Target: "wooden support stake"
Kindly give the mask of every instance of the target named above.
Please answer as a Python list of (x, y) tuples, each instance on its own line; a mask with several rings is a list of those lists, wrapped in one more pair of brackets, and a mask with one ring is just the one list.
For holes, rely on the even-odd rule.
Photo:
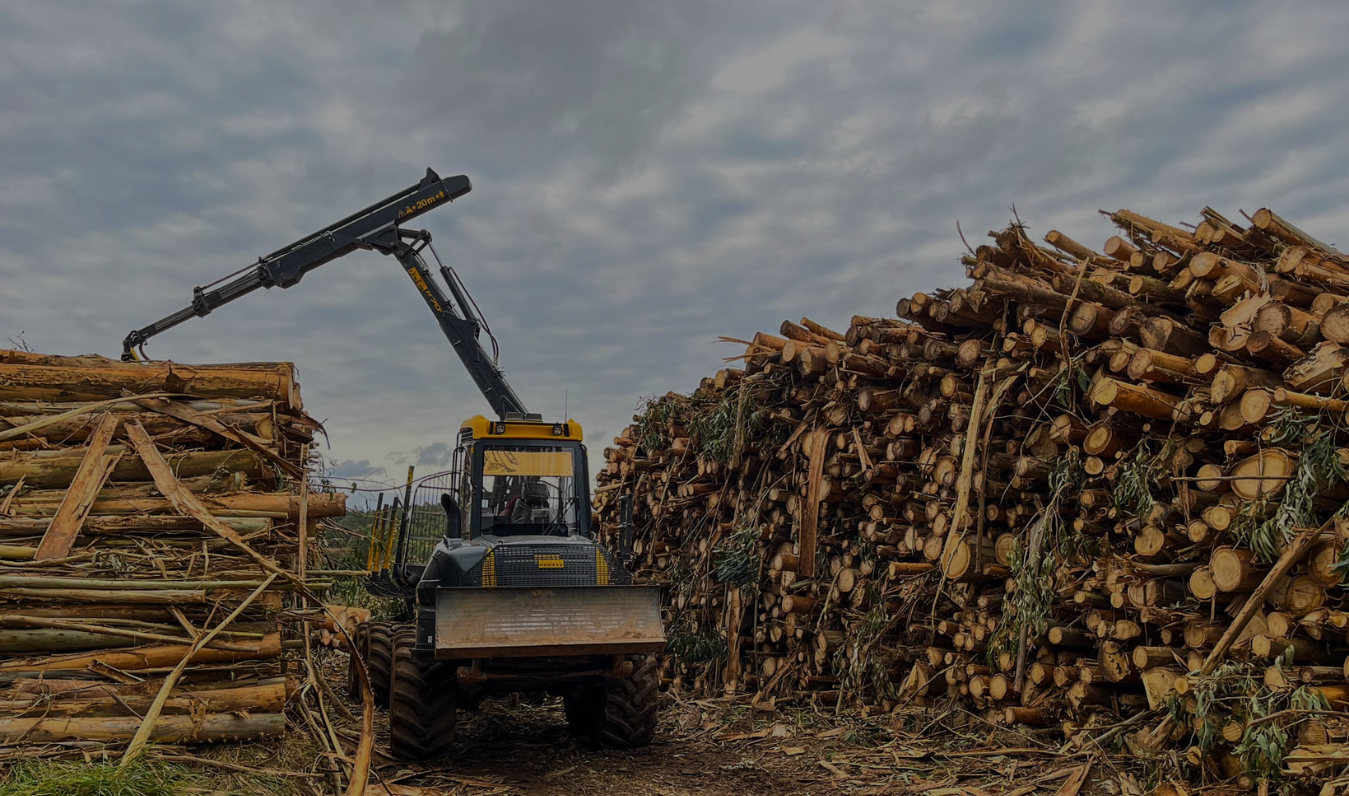
[(78, 534), (98, 494), (121, 454), (106, 458), (104, 454), (116, 431), (119, 423), (117, 416), (109, 412), (104, 414), (88, 443), (85, 454), (57, 511), (42, 538), (35, 557), (38, 561), (67, 557)]
[(818, 517), (820, 509), (820, 489), (830, 436), (828, 430), (821, 428), (811, 431), (807, 494), (802, 509), (798, 574), (801, 578), (811, 578), (815, 576)]
[(1267, 595), (1275, 586), (1281, 577), (1289, 571), (1325, 532), (1333, 532), (1335, 524), (1333, 519), (1317, 529), (1305, 529), (1299, 533), (1248, 599), (1208, 656), (1198, 673), (1202, 676), (1210, 674), (1222, 659), (1253, 617), (1263, 606)]

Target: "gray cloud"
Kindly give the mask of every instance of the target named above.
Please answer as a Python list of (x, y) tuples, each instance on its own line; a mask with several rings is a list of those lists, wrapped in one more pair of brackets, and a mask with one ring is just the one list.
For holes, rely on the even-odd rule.
[[(1092, 245), (1113, 233), (1094, 211), (1124, 207), (1179, 222), (1209, 203), (1227, 213), (1270, 205), (1323, 239), (1342, 240), (1349, 209), (1340, 165), (1349, 153), (1349, 56), (1338, 40), (1349, 10), (1335, 2), (1305, 3), (1273, 15), (1254, 2), (1192, 4), (967, 0), (942, 3), (578, 2), (272, 4), (259, 0), (222, 7), (148, 2), (135, 5), (8, 3), (0, 14), (0, 340), (21, 333), (39, 351), (115, 354), (123, 334), (187, 303), (191, 289), (416, 180), (425, 166), (474, 178), (474, 193), (421, 219), (475, 294), (502, 345), (502, 365), (529, 406), (553, 416), (566, 409), (587, 428), (593, 453), (626, 425), (640, 397), (692, 388), (737, 351), (711, 343), (718, 334), (743, 338), (804, 315), (841, 329), (852, 314), (890, 315), (900, 294), (960, 282), (958, 219), (971, 241), (1008, 221), (1013, 203), (1036, 234), (1057, 227)], [(183, 361), (296, 360), (310, 411), (327, 422), (335, 458), (353, 466), (442, 468), (460, 421), (487, 409), (392, 260), (364, 252), (326, 266), (292, 290), (255, 295), (155, 340), (150, 353)]]
[(454, 450), (452, 444), (442, 441), (438, 441), (425, 446), (419, 446), (413, 449), (412, 455), (406, 459), (416, 465), (422, 467), (441, 469), (449, 467)]

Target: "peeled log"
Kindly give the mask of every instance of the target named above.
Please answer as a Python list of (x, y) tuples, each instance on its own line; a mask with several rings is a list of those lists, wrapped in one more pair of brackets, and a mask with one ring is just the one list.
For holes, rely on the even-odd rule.
[(1342, 575), (1340, 570), (1336, 568), (1339, 556), (1338, 545), (1332, 542), (1325, 542), (1313, 547), (1308, 556), (1306, 564), (1307, 576), (1320, 585), (1327, 588), (1341, 585)]
[(1341, 304), (1328, 310), (1320, 321), (1320, 329), (1322, 337), (1326, 340), (1334, 343), (1343, 344), (1349, 343), (1349, 304)]
[(1258, 388), (1272, 389), (1282, 386), (1283, 382), (1276, 374), (1250, 367), (1229, 364), (1223, 366), (1215, 373), (1211, 383), (1212, 400), (1216, 403), (1225, 403), (1249, 389)]
[(1158, 381), (1178, 385), (1183, 385), (1198, 377), (1194, 363), (1191, 359), (1145, 348), (1140, 348), (1131, 356), (1126, 372), (1129, 378), (1139, 381)]
[(1203, 601), (1213, 598), (1218, 592), (1210, 567), (1203, 566), (1196, 569), (1191, 573), (1187, 584), (1190, 592), (1196, 599)]
[[(285, 728), (285, 717), (283, 713), (246, 715), (220, 714), (211, 713), (196, 716), (186, 715), (161, 716), (155, 724), (150, 739), (162, 743), (197, 743), (254, 739), (280, 736)], [(0, 719), (0, 736), (7, 744), (21, 739), (25, 744), (79, 740), (110, 741), (130, 740), (142, 725), (141, 717), (115, 718), (18, 718)]]
[[(140, 515), (104, 515), (87, 518), (80, 533), (87, 535), (160, 534), (204, 535), (214, 537), (213, 533), (206, 531), (201, 523), (186, 517), (163, 515), (148, 516)], [(41, 536), (50, 521), (44, 517), (8, 517), (0, 515), (0, 537), (12, 537)], [(235, 517), (218, 517), (220, 521), (241, 534), (248, 534), (265, 532), (271, 529), (273, 520), (267, 518)]]
[(1279, 448), (1270, 448), (1237, 463), (1232, 470), (1232, 491), (1238, 497), (1244, 500), (1254, 500), (1261, 497), (1269, 497), (1278, 494), (1291, 476), (1294, 468), (1294, 461), (1288, 453)]
[(1091, 397), (1094, 402), (1103, 406), (1112, 406), (1127, 412), (1157, 419), (1171, 419), (1173, 412), (1180, 402), (1178, 397), (1136, 385), (1107, 378), (1100, 380), (1092, 391)]
[[(142, 716), (154, 700), (154, 691), (147, 694), (127, 694), (116, 686), (85, 685), (79, 689), (53, 694), (27, 694), (17, 699), (0, 699), (0, 711), (11, 715), (33, 710), (45, 713), (48, 717), (77, 714), (82, 717), (101, 716), (125, 716), (129, 711)], [(174, 689), (162, 708), (164, 715), (208, 713), (234, 713), (244, 711), (259, 713), (280, 713), (294, 687), (293, 682), (282, 681), (264, 685), (208, 689)]]
[(1104, 253), (1111, 258), (1124, 263), (1129, 263), (1131, 257), (1137, 250), (1128, 242), (1119, 236), (1113, 236), (1105, 242), (1103, 249)]
[(1226, 276), (1235, 276), (1251, 282), (1258, 283), (1259, 277), (1256, 268), (1248, 264), (1232, 260), (1211, 252), (1199, 252), (1192, 256), (1188, 267), (1190, 272), (1196, 277), (1215, 281)]
[[(125, 671), (176, 666), (191, 649), (191, 645), (152, 645), (110, 653), (106, 652), (56, 656), (0, 662), (0, 672), (70, 670), (84, 669), (97, 662)], [(248, 652), (201, 649), (192, 658), (191, 663), (224, 663), (280, 657), (281, 651), (280, 633), (273, 633), (256, 643), (253, 651)]]
[(1195, 357), (1211, 351), (1207, 337), (1191, 328), (1165, 316), (1149, 318), (1140, 329), (1140, 337), (1145, 347), (1155, 350), (1187, 357)]
[[(287, 363), (229, 366), (195, 367), (169, 362), (152, 362), (129, 365), (111, 360), (100, 360), (96, 365), (52, 366), (0, 363), (0, 400), (94, 401), (120, 397), (125, 394), (173, 393), (238, 398), (260, 398), (277, 400), (291, 410), (298, 411), (301, 406), (299, 387), (294, 378), (293, 366)], [(65, 358), (49, 357), (53, 361)]]
[(1254, 553), (1249, 549), (1229, 547), (1219, 547), (1214, 550), (1211, 556), (1209, 566), (1215, 586), (1222, 592), (1249, 592), (1259, 585), (1266, 571), (1253, 565)]
[[(22, 476), (26, 484), (35, 487), (64, 488), (70, 485), (83, 459), (83, 451), (40, 451), (16, 454), (13, 458), (0, 459), (0, 484), (17, 482)], [(179, 477), (210, 475), (218, 471), (243, 473), (252, 481), (260, 480), (265, 471), (263, 459), (253, 451), (234, 450), (230, 451), (197, 451), (167, 455), (166, 459)], [(122, 458), (109, 476), (109, 480), (118, 482), (151, 480), (150, 473), (138, 457), (129, 455)], [(125, 446), (109, 446), (108, 453), (126, 452)]]
[(1329, 254), (1338, 254), (1338, 250), (1328, 244), (1322, 242), (1306, 233), (1267, 208), (1260, 208), (1251, 218), (1256, 227), (1266, 233), (1291, 246), (1302, 246), (1319, 249), (1323, 252)]
[(1321, 342), (1310, 351), (1307, 356), (1289, 365), (1283, 374), (1283, 380), (1289, 388), (1302, 392), (1331, 392), (1341, 379), (1349, 362), (1349, 350), (1334, 342)]
[[(199, 495), (198, 499), (215, 515), (298, 519), (300, 496), (286, 493), (237, 493), (229, 495)], [(125, 498), (105, 490), (95, 502), (92, 511), (94, 515), (159, 514), (172, 511), (172, 505), (163, 497)], [(307, 513), (310, 518), (341, 517), (345, 512), (345, 495), (341, 493), (311, 493), (308, 498)], [(18, 515), (49, 516), (55, 512), (59, 504), (59, 495), (54, 501), (31, 501), (26, 496), (18, 499), (13, 508)], [(96, 525), (96, 517), (86, 523), (86, 530)]]

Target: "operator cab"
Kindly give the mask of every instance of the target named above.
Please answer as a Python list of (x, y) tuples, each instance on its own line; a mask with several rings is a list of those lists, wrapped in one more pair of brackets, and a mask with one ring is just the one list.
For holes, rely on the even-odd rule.
[(576, 422), (546, 423), (534, 415), (512, 416), (497, 422), (477, 415), (462, 425), (453, 470), (457, 472), (461, 538), (471, 540), (486, 536), (502, 538), (527, 536), (560, 537), (591, 536), (587, 468), (581, 428)]

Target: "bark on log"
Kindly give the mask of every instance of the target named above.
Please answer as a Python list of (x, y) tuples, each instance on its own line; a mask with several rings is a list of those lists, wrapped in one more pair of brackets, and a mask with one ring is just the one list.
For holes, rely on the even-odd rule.
[(150, 362), (129, 366), (110, 360), (104, 360), (94, 365), (47, 365), (0, 363), (0, 400), (92, 401), (116, 398), (126, 394), (169, 393), (236, 398), (257, 398), (277, 400), (289, 410), (298, 411), (302, 404), (292, 367), (287, 364), (268, 365), (196, 367), (164, 362)]

